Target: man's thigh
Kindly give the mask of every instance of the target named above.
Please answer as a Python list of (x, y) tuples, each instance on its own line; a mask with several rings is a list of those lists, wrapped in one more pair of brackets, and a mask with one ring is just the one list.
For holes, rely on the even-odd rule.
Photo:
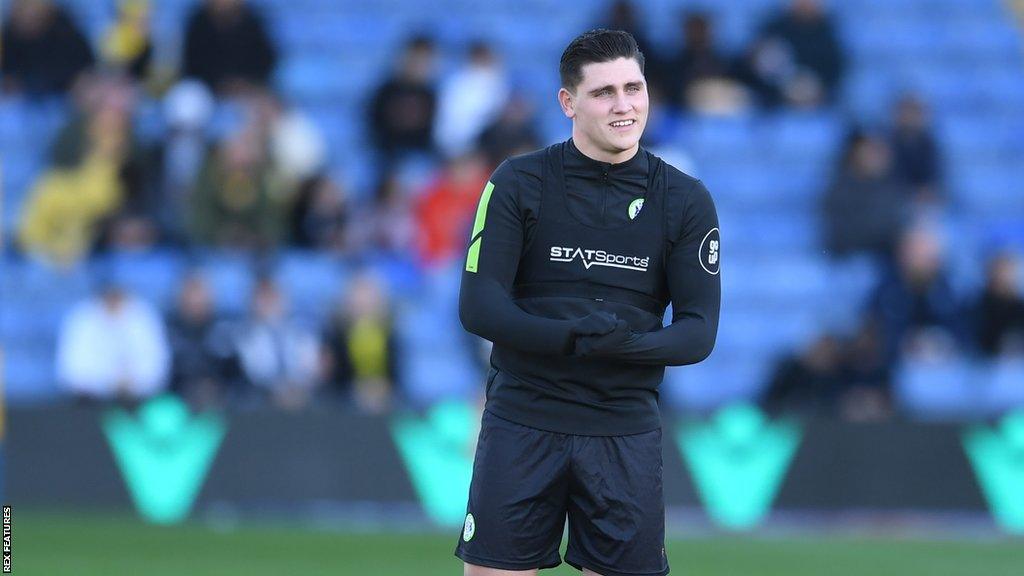
[(479, 566), (467, 563), (464, 563), (464, 576), (536, 576), (540, 572), (536, 569), (519, 571), (506, 570)]
[(559, 547), (565, 523), (568, 488), (568, 472), (570, 436), (542, 431), (506, 421), (486, 411), (483, 416), (475, 457), (466, 518), (455, 554), (467, 563), (466, 574), (491, 574), (487, 572), (470, 572), (480, 567), (516, 572), (556, 566), (560, 563)]
[[(464, 563), (464, 576), (536, 576), (539, 570), (512, 571), (485, 567)], [(587, 569), (583, 569), (582, 576), (602, 576), (602, 575)]]
[(662, 482), (662, 440), (660, 429), (642, 434), (613, 437), (575, 437), (572, 461), (568, 511), (569, 521), (569, 541), (565, 559), (570, 565), (606, 576), (660, 576), (669, 572), (664, 548), (665, 524)]

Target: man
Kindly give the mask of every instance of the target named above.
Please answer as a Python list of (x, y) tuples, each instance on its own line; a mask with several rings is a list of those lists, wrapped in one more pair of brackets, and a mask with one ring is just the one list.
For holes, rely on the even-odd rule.
[(99, 292), (74, 306), (63, 320), (58, 337), (56, 360), (56, 370), (59, 381), (78, 399), (87, 402), (120, 402), (131, 403), (144, 400), (163, 391), (169, 375), (171, 355), (164, 325), (158, 311), (147, 302), (130, 294), (112, 272), (104, 271)]
[[(715, 205), (704, 186), (638, 146), (648, 117), (648, 94), (643, 72), (644, 58), (630, 33), (597, 29), (574, 39), (561, 57), (559, 104), (574, 126), (571, 140), (506, 161), (496, 169), (480, 200), (462, 280), (459, 315), (466, 329), (494, 343), (466, 520), (455, 555), (464, 560), (466, 575), (530, 574), (560, 564), (559, 545), (567, 513), (570, 522), (566, 561), (591, 576), (662, 575), (669, 571), (664, 551), (664, 511), (658, 390), (666, 365), (694, 364), (708, 356), (715, 343), (720, 305), (719, 236)], [(667, 303), (674, 305), (671, 326), (661, 327)]]

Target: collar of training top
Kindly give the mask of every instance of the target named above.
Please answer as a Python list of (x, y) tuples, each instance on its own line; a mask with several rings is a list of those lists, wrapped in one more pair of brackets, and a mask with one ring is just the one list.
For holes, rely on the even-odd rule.
[(648, 170), (648, 158), (642, 146), (633, 157), (623, 163), (613, 164), (599, 161), (588, 157), (578, 150), (571, 137), (564, 148), (565, 152), (563, 157), (564, 171), (576, 174), (602, 176), (606, 173), (616, 177), (637, 178), (646, 178)]

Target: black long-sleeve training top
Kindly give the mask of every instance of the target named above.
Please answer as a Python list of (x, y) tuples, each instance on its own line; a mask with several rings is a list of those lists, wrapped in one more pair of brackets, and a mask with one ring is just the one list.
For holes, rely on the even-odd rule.
[[(712, 198), (703, 184), (641, 148), (633, 158), (618, 164), (600, 162), (583, 155), (571, 140), (507, 160), (496, 169), (481, 196), (463, 273), (460, 297), (460, 317), (466, 329), (494, 343), (487, 383), (486, 408), (501, 418), (539, 429), (578, 435), (627, 435), (659, 429), (658, 390), (666, 366), (692, 364), (707, 358), (715, 343), (720, 307), (720, 241), (717, 216)], [(611, 312), (628, 323), (631, 333), (622, 345), (587, 356), (574, 355), (580, 319), (597, 311)], [(663, 326), (664, 312), (670, 302), (673, 309), (671, 325)]]

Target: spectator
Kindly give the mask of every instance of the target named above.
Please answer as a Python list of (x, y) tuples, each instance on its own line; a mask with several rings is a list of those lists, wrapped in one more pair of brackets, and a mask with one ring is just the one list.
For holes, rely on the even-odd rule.
[(632, 3), (628, 0), (614, 0), (609, 6), (607, 12), (599, 26), (608, 29), (626, 31), (632, 34), (645, 60), (644, 71), (648, 84), (648, 90), (652, 99), (657, 100), (663, 99), (670, 76), (663, 70), (664, 66), (648, 36), (641, 22), (642, 18)]
[(117, 141), (116, 153), (113, 157), (122, 193), (115, 210), (104, 219), (98, 232), (97, 248), (103, 250), (144, 248), (153, 245), (160, 235), (156, 216), (162, 208), (154, 188), (152, 176), (159, 168), (151, 149), (143, 145), (134, 130), (132, 118), (138, 103), (138, 90), (127, 78), (116, 74), (97, 74), (79, 83), (75, 91), (77, 109), (75, 114), (58, 135), (52, 149), (53, 163), (59, 167), (78, 167), (92, 150), (106, 146), (110, 140)]
[(212, 115), (215, 103), (212, 95), (202, 83), (191, 79), (177, 83), (165, 96), (163, 102), (163, 113), (168, 130), (155, 154), (155, 161), (159, 168), (152, 171), (149, 177), (157, 181), (151, 185), (157, 192), (161, 209), (158, 213), (160, 227), (175, 244), (186, 242), (189, 203), (196, 189), (199, 176), (205, 160), (212, 154), (212, 145), (206, 133), (207, 125)]
[(64, 94), (70, 89), (78, 76), (93, 66), (94, 60), (93, 52), (86, 38), (64, 10), (49, 0), (14, 0), (10, 8), (8, 17), (0, 33), (0, 55), (0, 71), (3, 77), (3, 88), (7, 91), (24, 92), (28, 94)]
[(832, 102), (842, 80), (845, 67), (845, 56), (830, 18), (824, 11), (819, 0), (793, 0), (788, 10), (766, 24), (756, 43), (761, 75), (781, 79), (782, 95), (786, 102), (793, 105), (812, 107)]
[(153, 47), (149, 22), (150, 10), (148, 0), (124, 0), (119, 2), (117, 20), (107, 29), (102, 42), (102, 53), (104, 61), (113, 68), (139, 82), (144, 82), (149, 78), (153, 52)]
[(412, 203), (397, 173), (392, 172), (387, 174), (378, 187), (374, 204), (356, 206), (349, 232), (350, 245), (354, 250), (367, 252), (380, 251), (390, 256), (407, 257), (412, 250), (416, 231), (412, 208)]
[[(214, 155), (201, 176), (195, 200), (195, 220), (209, 243), (210, 233), (224, 236), (214, 244), (253, 248), (269, 248), (283, 241), (295, 241), (296, 217), (313, 216), (318, 219), (301, 225), (314, 227), (303, 232), (324, 236), (315, 240), (333, 244), (333, 248), (341, 248), (342, 236), (332, 239), (326, 237), (342, 227), (343, 197), (332, 204), (330, 194), (319, 194), (327, 183), (335, 194), (341, 191), (322, 175), (326, 159), (326, 144), (320, 131), (304, 114), (287, 106), (279, 96), (271, 91), (254, 90), (238, 100), (247, 114), (240, 133), (229, 138), (220, 155)], [(232, 186), (249, 187), (247, 202), (217, 194), (227, 191)], [(226, 227), (219, 219), (225, 212), (230, 213)], [(309, 209), (317, 209), (315, 216), (309, 213)]]
[(941, 171), (941, 161), (937, 142), (930, 127), (926, 108), (923, 102), (914, 96), (904, 96), (898, 103), (895, 110), (894, 125), (890, 139), (894, 157), (894, 174), (898, 181), (911, 188), (917, 204), (928, 204), (936, 202), (942, 194)]
[(842, 418), (849, 421), (868, 421), (885, 419), (892, 416), (891, 381), (891, 374), (877, 322), (871, 318), (867, 318), (858, 329), (852, 340), (844, 344), (843, 363), (843, 373), (844, 391), (839, 408)]
[(176, 309), (172, 311), (167, 325), (172, 358), (171, 389), (194, 406), (202, 409), (223, 405), (240, 377), (238, 364), (229, 328), (216, 318), (207, 282), (200, 274), (193, 272), (186, 276), (179, 291)]
[(182, 77), (195, 78), (205, 83), (210, 89), (219, 94), (244, 92), (250, 89), (266, 86), (275, 67), (277, 59), (277, 49), (265, 29), (264, 24), (258, 13), (242, 0), (207, 0), (194, 9), (188, 20), (185, 34)]
[(246, 378), (256, 389), (270, 398), (275, 405), (288, 409), (301, 409), (307, 405), (320, 379), (320, 343), (316, 335), (293, 321), (287, 316), (287, 304), (284, 296), (272, 280), (265, 278), (259, 281), (253, 298), (251, 312), (248, 318), (242, 325), (236, 341), (240, 361)]
[(481, 133), (498, 115), (508, 99), (509, 91), (506, 73), (497, 55), (486, 42), (478, 41), (470, 46), (468, 62), (449, 77), (441, 86), (438, 104), (439, 108), (434, 133), (438, 147), (448, 158), (467, 153)]
[(293, 107), (287, 106), (280, 96), (270, 91), (257, 93), (253, 100), (258, 120), (267, 136), (271, 163), (275, 179), (279, 181), (284, 195), (292, 197), (299, 186), (308, 180), (316, 177), (325, 170), (327, 145), (323, 134), (308, 116)]
[(369, 413), (379, 413), (391, 408), (398, 381), (398, 353), (396, 337), (384, 289), (377, 279), (368, 275), (362, 275), (353, 280), (344, 306), (339, 307), (332, 319), (327, 335), (328, 352), (332, 388), (338, 393), (354, 402), (357, 407)]
[(417, 200), (415, 210), (417, 233), (416, 241), (420, 262), (427, 266), (443, 266), (463, 251), (478, 200), (489, 176), (489, 169), (482, 154), (470, 153), (451, 160), (435, 181)]
[(336, 181), (325, 175), (320, 175), (309, 179), (300, 186), (290, 215), (290, 237), (293, 245), (302, 248), (342, 253), (348, 250), (348, 199), (345, 189)]
[(666, 98), (670, 105), (692, 110), (713, 113), (730, 113), (746, 106), (744, 94), (730, 77), (731, 65), (727, 58), (719, 52), (715, 44), (714, 30), (708, 15), (698, 12), (686, 13), (681, 24), (684, 44), (677, 54), (666, 61), (666, 79), (670, 81), (666, 87)]
[(762, 108), (770, 110), (783, 106), (786, 102), (787, 83), (795, 76), (795, 68), (784, 45), (776, 39), (764, 38), (756, 38), (745, 50), (733, 65), (731, 75), (747, 89), (750, 98)]
[(540, 146), (540, 140), (536, 129), (537, 119), (530, 101), (524, 94), (512, 94), (496, 119), (484, 129), (476, 143), (486, 156), (489, 165), (495, 167), (509, 157), (535, 150)]
[(105, 144), (88, 157), (80, 166), (70, 169), (51, 169), (41, 176), (26, 201), (19, 233), (20, 245), (25, 252), (59, 266), (71, 266), (89, 253), (95, 243), (100, 222), (116, 210), (123, 196), (123, 190), (117, 178), (115, 152)]
[(802, 415), (833, 414), (837, 412), (843, 385), (842, 372), (841, 344), (833, 335), (822, 335), (813, 341), (803, 352), (783, 358), (776, 367), (768, 388), (765, 403), (769, 409), (778, 412), (789, 412)]
[(267, 156), (265, 140), (259, 126), (250, 122), (223, 141), (204, 163), (190, 204), (191, 238), (195, 244), (240, 249), (268, 249), (278, 245), (283, 237), (283, 212), (287, 199), (273, 189), (270, 164)]
[(98, 295), (76, 305), (65, 318), (59, 332), (57, 348), (57, 374), (59, 379), (76, 397), (93, 400), (111, 400), (132, 401), (145, 399), (159, 392), (166, 386), (170, 365), (170, 353), (163, 325), (158, 312), (149, 304), (126, 293), (122, 287), (108, 280), (102, 287)]
[[(80, 84), (76, 93), (80, 110), (58, 135), (53, 151), (53, 166), (41, 176), (26, 202), (20, 235), (21, 244), (26, 251), (60, 264), (72, 264), (100, 245), (151, 244), (156, 234), (148, 214), (153, 208), (143, 176), (147, 169), (148, 156), (132, 135), (131, 114), (134, 104), (134, 93), (129, 85), (116, 78), (96, 77)], [(123, 225), (133, 218), (139, 221), (133, 235), (125, 233), (133, 231)]]
[(1019, 356), (1024, 355), (1024, 302), (1018, 278), (1018, 262), (1015, 256), (1010, 253), (1004, 253), (995, 257), (989, 264), (987, 281), (983, 291), (975, 306), (976, 336), (980, 352), (986, 357), (1007, 356), (1012, 355)]
[(437, 97), (433, 82), (435, 62), (435, 49), (433, 41), (426, 37), (419, 36), (410, 40), (406, 46), (397, 71), (376, 89), (372, 97), (368, 129), (387, 169), (406, 154), (412, 152), (429, 154), (433, 152), (433, 130), (437, 105)]
[(825, 194), (823, 204), (825, 243), (833, 258), (865, 252), (884, 257), (891, 253), (897, 237), (906, 220), (908, 211), (906, 189), (891, 178), (890, 151), (885, 141), (873, 135), (856, 132), (850, 136), (840, 169)]
[(905, 354), (917, 357), (936, 356), (946, 357), (958, 353), (964, 334), (962, 320), (964, 311), (950, 284), (944, 265), (944, 256), (941, 241), (934, 231), (924, 226), (917, 226), (907, 230), (900, 238), (895, 267), (890, 269), (873, 292), (869, 301), (869, 318), (879, 323), (887, 366), (894, 367)]

